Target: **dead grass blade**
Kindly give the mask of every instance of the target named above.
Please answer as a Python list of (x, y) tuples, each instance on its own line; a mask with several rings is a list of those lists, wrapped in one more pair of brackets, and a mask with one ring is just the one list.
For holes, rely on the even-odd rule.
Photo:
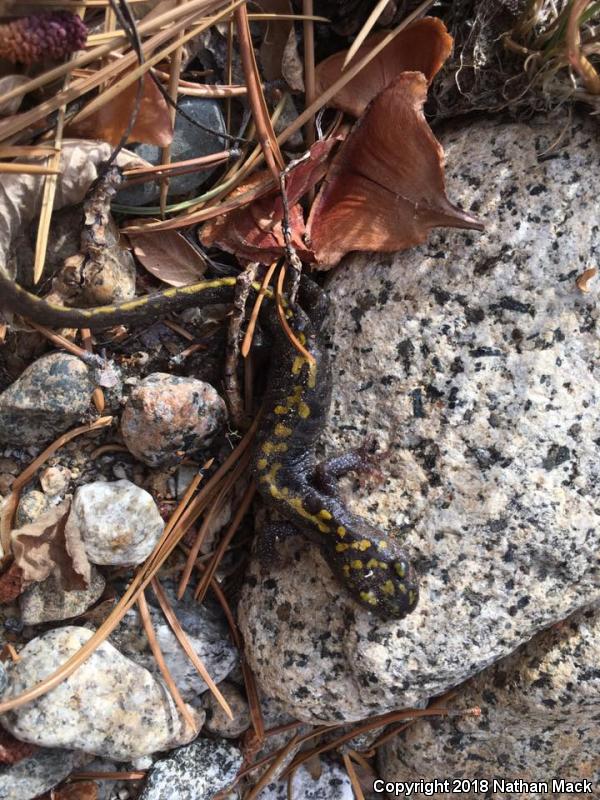
[[(167, 89), (168, 94), (174, 104), (176, 104), (177, 100), (182, 60), (183, 46), (181, 43), (177, 48), (173, 54), (170, 66), (169, 81)], [(169, 183), (168, 177), (162, 178), (160, 188), (160, 214), (164, 219)], [(161, 163), (163, 166), (171, 163), (171, 144), (169, 144), (161, 150)], [(175, 128), (176, 117), (177, 111), (174, 105), (170, 105), (169, 110), (172, 128)], [(182, 0), (177, 0), (176, 5), (181, 5)]]
[(369, 34), (390, 0), (378, 0), (362, 27), (348, 51), (344, 63), (344, 68), (349, 64), (362, 44)]
[(30, 164), (14, 162), (8, 163), (0, 163), (0, 173), (9, 174), (19, 174), (42, 175), (50, 176), (59, 174), (59, 170), (50, 166), (34, 164)]
[(565, 39), (567, 47), (567, 55), (569, 63), (581, 78), (587, 91), (591, 94), (596, 95), (600, 94), (600, 77), (591, 63), (583, 53), (581, 45), (580, 18), (589, 4), (589, 0), (574, 0), (570, 9)]
[[(67, 678), (84, 662), (118, 625), (123, 617), (136, 601), (139, 595), (146, 587), (176, 546), (186, 529), (181, 530), (177, 527), (180, 523), (184, 509), (182, 500), (174, 513), (175, 522), (169, 521), (153, 552), (135, 576), (119, 601), (93, 635), (81, 649), (51, 674), (27, 691), (0, 704), (0, 714), (26, 704), (48, 692)], [(13, 486), (19, 481), (19, 490), (40, 465), (56, 448), (72, 438), (80, 432), (85, 432), (98, 426), (104, 420), (99, 420), (91, 426), (86, 426), (66, 434), (43, 453), (36, 460), (17, 480)], [(183, 500), (191, 500), (187, 492)], [(16, 505), (14, 505), (10, 519), (12, 519)]]
[(258, 138), (261, 145), (266, 163), (277, 182), (284, 163), (271, 122), (263, 92), (251, 39), (246, 4), (237, 6), (235, 16), (241, 59), (248, 90), (248, 99), (252, 112)]
[[(15, 87), (3, 95), (3, 102), (7, 102), (16, 97), (21, 97), (63, 77), (68, 73), (101, 59), (112, 52), (116, 52), (128, 44), (128, 37), (123, 33), (119, 33), (104, 44), (80, 55), (68, 62), (46, 71), (24, 84)], [(177, 7), (153, 18), (139, 22), (138, 29), (140, 35), (145, 35), (151, 32), (156, 31), (184, 16), (193, 12), (207, 12), (220, 5), (223, 0), (189, 0), (184, 7)], [(68, 7), (64, 0), (57, 0), (56, 4), (64, 8)], [(76, 6), (87, 4), (83, 1), (72, 4)], [(103, 1), (97, 5), (108, 5), (108, 0)]]
[(179, 582), (177, 594), (178, 599), (182, 598), (188, 585), (195, 563), (212, 521), (220, 512), (224, 504), (227, 494), (232, 490), (242, 473), (246, 469), (249, 459), (248, 450), (240, 458), (237, 465), (224, 480), (218, 493), (211, 504), (189, 553)]
[[(343, 756), (343, 760), (346, 771), (350, 779), (356, 800), (365, 800), (361, 785), (352, 762), (348, 754), (344, 752)], [(387, 5), (387, 0), (384, 1)]]
[[(137, 61), (137, 53), (130, 52), (118, 60), (92, 73), (89, 77), (75, 82), (66, 89), (55, 94), (50, 98), (28, 111), (0, 120), (0, 140), (7, 138), (38, 122), (57, 109), (81, 97), (121, 72), (129, 70)], [(236, 0), (218, 14), (205, 20), (148, 59), (143, 66), (129, 72), (126, 77), (112, 86), (89, 104), (74, 119), (80, 120), (84, 118), (136, 80), (152, 66), (167, 56), (181, 44), (214, 24), (233, 10), (242, 0)], [(198, 0), (189, 4), (189, 8), (196, 6), (195, 13), (189, 13), (188, 4), (182, 7), (187, 15), (164, 30), (160, 30), (142, 45), (144, 56), (148, 56), (187, 27), (192, 24), (200, 12), (207, 8), (222, 5), (216, 1)], [(71, 63), (72, 67), (81, 66), (75, 58)], [(138, 27), (141, 36), (144, 32), (142, 22)], [(18, 87), (21, 95), (28, 84)], [(110, 46), (105, 54), (111, 51)], [(110, 98), (105, 96), (110, 92)], [(117, 85), (119, 90), (114, 91)]]
[(316, 365), (315, 358), (306, 349), (301, 343), (289, 325), (287, 321), (283, 304), (283, 297), (282, 295), (283, 283), (286, 271), (285, 266), (282, 266), (278, 278), (276, 289), (276, 307), (279, 320), (282, 327), (287, 337), (296, 350), (308, 361), (310, 365)]
[[(309, 106), (314, 102), (316, 90), (315, 85), (315, 59), (314, 36), (314, 23), (311, 18), (314, 10), (314, 4), (313, 0), (303, 0), (303, 11), (306, 18), (303, 24), (304, 42), (304, 73), (305, 95), (305, 105)], [(305, 128), (305, 143), (306, 149), (309, 149), (315, 140), (314, 114), (308, 121)]]
[(247, 358), (249, 354), (253, 337), (261, 306), (266, 293), (266, 289), (279, 262), (275, 261), (269, 267), (261, 283), (261, 287), (258, 294), (253, 307), (248, 324), (246, 332), (241, 348), (242, 357)]
[(159, 602), (162, 611), (173, 632), (190, 660), (229, 719), (233, 721), (233, 714), (229, 705), (212, 679), (201, 660), (191, 645), (185, 632), (181, 626), (166, 596), (162, 587), (157, 579), (153, 578), (151, 581), (152, 588)]
[(233, 519), (218, 545), (212, 560), (207, 567), (206, 571), (196, 590), (195, 599), (202, 602), (212, 579), (225, 552), (249, 508), (256, 491), (256, 484), (252, 480), (247, 488), (237, 509)]
[(166, 663), (155, 632), (146, 600), (144, 592), (140, 592), (137, 602), (140, 616), (152, 653), (167, 686), (180, 713), (192, 730), (197, 731), (196, 723), (180, 693)]

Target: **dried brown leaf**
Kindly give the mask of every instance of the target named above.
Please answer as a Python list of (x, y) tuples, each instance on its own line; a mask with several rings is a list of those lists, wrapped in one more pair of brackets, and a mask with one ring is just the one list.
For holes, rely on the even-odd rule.
[[(250, 204), (206, 223), (202, 229), (201, 240), (204, 246), (216, 245), (243, 260), (270, 263), (280, 257), (284, 251), (284, 239), (281, 224), (285, 212), (279, 190), (272, 190), (267, 195), (256, 200)], [(301, 161), (290, 170), (286, 180), (286, 191), (290, 212), (290, 226), (292, 233), (292, 241), (300, 258), (306, 261), (312, 261), (313, 253), (305, 247), (303, 236), (305, 231), (303, 212), (297, 201), (324, 176), (328, 158), (338, 140), (331, 139), (318, 142), (311, 148), (309, 157)], [(237, 188), (231, 195), (232, 199), (247, 192), (255, 185), (264, 181), (266, 173), (257, 173), (244, 185)]]
[(443, 150), (426, 122), (423, 112), (427, 89), (426, 77), (421, 73), (405, 72), (376, 98), (356, 125), (334, 158), (319, 194), (313, 204), (307, 226), (308, 241), (314, 252), (318, 269), (330, 269), (347, 253), (354, 250), (388, 252), (402, 250), (423, 242), (432, 228), (443, 227), (482, 229), (481, 223), (475, 218), (451, 204), (445, 194)]
[(37, 750), (36, 746), (29, 743), (18, 740), (5, 730), (0, 727), (0, 764), (11, 765), (16, 763), (32, 755)]
[(52, 800), (97, 800), (98, 796), (98, 786), (96, 782), (92, 781), (78, 781), (74, 783), (68, 784), (58, 789), (53, 790), (52, 795)]
[[(68, 134), (84, 138), (104, 140), (116, 146), (123, 136), (135, 107), (138, 83), (134, 82), (120, 93), (111, 101), (80, 122), (75, 121), (68, 129)], [(141, 102), (134, 126), (127, 140), (129, 142), (140, 142), (165, 147), (171, 143), (173, 136), (173, 129), (168, 105), (150, 75), (146, 74)]]
[(24, 581), (29, 582), (43, 581), (52, 573), (56, 575), (66, 590), (80, 590), (89, 586), (91, 568), (85, 552), (79, 529), (69, 514), (69, 500), (64, 502), (40, 516), (36, 521), (13, 531), (11, 535), (13, 553), (16, 565), (21, 569)]
[[(0, 78), (0, 98), (16, 87), (21, 86), (29, 81), (29, 77), (25, 75), (14, 74), (5, 76)], [(23, 98), (21, 95), (4, 102), (0, 102), (0, 116), (8, 116), (16, 113), (21, 105)]]
[(0, 604), (10, 603), (24, 591), (26, 584), (23, 578), (22, 570), (13, 562), (10, 566), (0, 577)]
[[(44, 182), (42, 175), (3, 175), (3, 179), (0, 183), (0, 272), (6, 273), (8, 258), (12, 243), (22, 229), (40, 213)], [(108, 143), (77, 140), (66, 140), (62, 147), (59, 167), (60, 172), (54, 204), (54, 210), (81, 203), (91, 183), (97, 178), (99, 165), (108, 160), (112, 147)], [(117, 158), (117, 164), (122, 167), (132, 167), (149, 166), (147, 162), (135, 155), (123, 150)]]
[[(451, 52), (453, 41), (442, 21), (437, 18), (427, 17), (414, 22), (402, 31), (363, 69), (330, 100), (329, 104), (356, 117), (360, 117), (372, 99), (404, 71), (422, 72), (430, 83)], [(317, 97), (340, 78), (347, 50), (331, 56), (316, 66), (315, 75)], [(389, 31), (379, 31), (366, 39), (355, 55), (357, 61), (366, 55), (388, 35)]]
[(147, 233), (133, 234), (129, 236), (135, 255), (147, 270), (162, 281), (172, 286), (184, 286), (195, 282), (202, 278), (206, 269), (206, 261), (200, 252), (181, 234), (174, 230), (170, 230), (157, 233)]

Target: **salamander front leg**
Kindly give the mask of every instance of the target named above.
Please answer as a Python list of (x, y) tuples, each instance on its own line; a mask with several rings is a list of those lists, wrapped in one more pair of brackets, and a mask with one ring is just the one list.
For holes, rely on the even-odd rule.
[(381, 459), (381, 454), (373, 451), (376, 446), (376, 438), (371, 436), (364, 443), (361, 447), (350, 450), (343, 454), (319, 463), (315, 469), (315, 484), (319, 490), (328, 495), (333, 496), (337, 493), (337, 480), (350, 472), (368, 472), (372, 473), (377, 471), (373, 466)]

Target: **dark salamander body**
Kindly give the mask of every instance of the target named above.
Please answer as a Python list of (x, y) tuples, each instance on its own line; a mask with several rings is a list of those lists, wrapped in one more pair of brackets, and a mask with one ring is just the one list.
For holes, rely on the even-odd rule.
[(335, 495), (318, 486), (315, 446), (327, 420), (331, 394), (331, 368), (319, 329), (324, 316), (323, 293), (311, 282), (303, 281), (304, 306), (311, 309), (310, 316), (297, 306), (293, 307), (288, 321), (302, 344), (316, 361), (313, 365), (293, 347), (271, 314), (271, 331), (274, 338), (264, 410), (255, 451), (253, 467), (260, 493), (266, 502), (301, 530), (320, 547), (328, 563), (340, 581), (358, 602), (385, 618), (401, 618), (414, 609), (418, 598), (417, 584), (406, 554), (391, 536), (348, 511)]
[[(330, 485), (320, 485), (314, 447), (326, 421), (331, 396), (331, 374), (328, 357), (320, 336), (320, 329), (324, 314), (324, 293), (311, 281), (303, 279), (301, 286), (303, 304), (309, 314), (296, 305), (288, 310), (289, 322), (302, 344), (315, 359), (313, 365), (292, 346), (278, 324), (271, 304), (265, 315), (274, 339), (263, 417), (259, 431), (253, 466), (260, 493), (265, 500), (320, 547), (335, 574), (357, 601), (384, 618), (401, 618), (414, 609), (418, 598), (417, 584), (406, 555), (395, 539), (345, 508)], [(164, 291), (115, 305), (84, 309), (57, 306), (34, 296), (0, 274), (0, 306), (46, 325), (102, 329), (118, 324), (135, 324), (152, 322), (170, 312), (194, 305), (224, 302), (232, 298), (236, 281), (231, 277), (203, 281), (193, 285)]]

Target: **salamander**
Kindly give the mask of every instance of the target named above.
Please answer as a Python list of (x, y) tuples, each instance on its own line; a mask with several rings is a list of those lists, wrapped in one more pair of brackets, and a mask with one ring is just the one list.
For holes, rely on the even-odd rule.
[[(411, 612), (417, 604), (418, 590), (415, 573), (397, 539), (347, 509), (339, 498), (325, 470), (317, 464), (315, 448), (327, 418), (331, 395), (331, 369), (321, 330), (326, 301), (326, 294), (312, 281), (304, 278), (301, 285), (302, 304), (287, 306), (288, 321), (299, 340), (314, 362), (301, 355), (285, 335), (270, 304), (264, 316), (273, 338), (272, 350), (262, 416), (253, 459), (253, 470), (259, 491), (264, 500), (320, 547), (334, 573), (357, 602), (384, 618), (400, 618)], [(169, 289), (112, 306), (78, 309), (55, 305), (37, 297), (0, 275), (0, 305), (42, 324), (98, 330), (120, 324), (150, 323), (167, 313), (190, 306), (221, 302), (232, 297), (235, 278), (219, 278), (176, 289)], [(351, 458), (333, 463), (332, 474), (339, 475), (356, 465)]]
[[(262, 417), (253, 458), (253, 469), (260, 493), (266, 502), (318, 545), (337, 578), (360, 604), (384, 618), (402, 618), (413, 610), (419, 600), (416, 576), (406, 553), (395, 538), (347, 509), (338, 497), (325, 469), (319, 469), (315, 451), (317, 442), (327, 420), (331, 396), (331, 368), (321, 329), (325, 315), (326, 295), (316, 284), (303, 278), (301, 296), (306, 311), (298, 304), (288, 309), (288, 322), (303, 346), (314, 359), (313, 364), (293, 346), (276, 320), (272, 310), (266, 313), (273, 343)], [(356, 467), (356, 459), (350, 458), (332, 461), (333, 474), (337, 476)]]

